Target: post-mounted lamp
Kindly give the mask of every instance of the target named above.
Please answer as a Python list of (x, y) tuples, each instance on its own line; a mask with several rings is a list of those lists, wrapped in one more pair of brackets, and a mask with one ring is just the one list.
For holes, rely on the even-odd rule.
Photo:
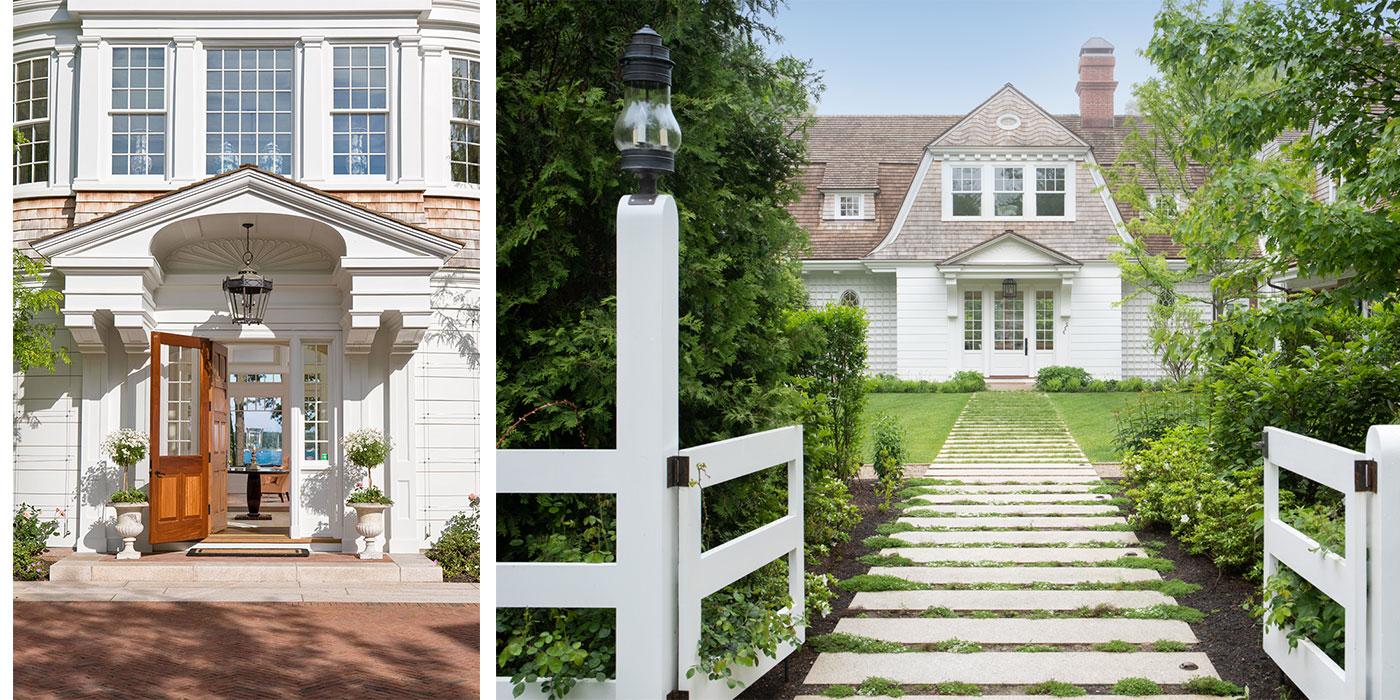
[(671, 80), (674, 63), (659, 34), (648, 25), (633, 34), (621, 58), (621, 75), (624, 86), (624, 106), (614, 124), (613, 139), (621, 154), (621, 169), (637, 174), (640, 195), (655, 195), (658, 177), (674, 172), (674, 155), (681, 143), (681, 130), (671, 110)]

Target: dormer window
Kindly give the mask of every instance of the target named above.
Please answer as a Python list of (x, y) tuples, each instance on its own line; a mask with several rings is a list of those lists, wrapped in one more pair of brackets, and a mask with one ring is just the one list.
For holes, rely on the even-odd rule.
[(970, 217), (981, 216), (982, 201), (981, 172), (981, 167), (953, 167), (951, 172), (952, 212), (953, 216), (962, 217)]
[(1065, 167), (1036, 167), (1036, 211), (1038, 216), (1063, 216), (1065, 212)]
[(995, 172), (995, 215), (999, 217), (1014, 217), (1023, 215), (1024, 186), (1023, 169), (1018, 167), (996, 167)]
[(945, 162), (943, 169), (943, 220), (950, 221), (967, 219), (997, 221), (1022, 220), (1047, 220), (1074, 221), (1074, 179), (1072, 162), (1054, 165), (1042, 165), (1034, 160), (1019, 161), (1014, 158), (1003, 158), (991, 163), (968, 164), (964, 161)]
[(859, 219), (865, 217), (864, 195), (860, 193), (838, 193), (836, 199), (835, 219)]

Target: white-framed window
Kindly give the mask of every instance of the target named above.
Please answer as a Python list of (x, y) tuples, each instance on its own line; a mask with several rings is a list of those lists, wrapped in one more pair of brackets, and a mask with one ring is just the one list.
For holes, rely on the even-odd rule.
[(980, 166), (967, 167), (961, 166), (953, 166), (950, 175), (952, 215), (956, 217), (965, 217), (982, 216), (982, 170)]
[(451, 181), (476, 185), (481, 183), (480, 173), (481, 163), (481, 117), (480, 62), (471, 58), (453, 56), (452, 61), (452, 113), (450, 121), (450, 161)]
[(49, 58), (45, 56), (22, 58), (14, 61), (14, 87), (12, 119), (16, 137), (13, 184), (47, 183), (49, 178), (50, 157)]
[(1035, 294), (1035, 314), (1036, 350), (1054, 350), (1054, 292), (1049, 290), (1037, 290)]
[(1016, 217), (1024, 215), (1024, 169), (1020, 167), (996, 167), (994, 171), (994, 215), (1000, 217)]
[(1061, 165), (1051, 167), (1036, 167), (1035, 172), (1035, 210), (1037, 216), (1064, 216), (1065, 212), (1066, 188), (1066, 168)]
[(856, 307), (860, 306), (860, 299), (858, 293), (851, 289), (845, 289), (840, 296), (840, 306)]
[(303, 461), (329, 461), (332, 446), (331, 403), (329, 393), (329, 345), (324, 343), (306, 343), (302, 345), (303, 369)]
[(272, 173), (291, 175), (293, 166), (293, 53), (291, 48), (211, 48), (206, 53), (206, 174), (213, 175), (237, 168), (243, 164), (253, 164)]
[(112, 49), (111, 115), (112, 123), (111, 166), (113, 175), (164, 175), (166, 171), (167, 137), (166, 46), (119, 46)]
[(388, 175), (388, 123), (389, 119), (388, 48), (383, 45), (342, 45), (333, 47), (332, 132), (332, 172), (337, 175)]
[(982, 291), (965, 291), (964, 296), (964, 351), (980, 351), (982, 347), (983, 319), (983, 310)]
[(865, 195), (861, 193), (840, 193), (835, 196), (835, 218), (842, 219), (858, 219), (865, 217), (864, 206)]

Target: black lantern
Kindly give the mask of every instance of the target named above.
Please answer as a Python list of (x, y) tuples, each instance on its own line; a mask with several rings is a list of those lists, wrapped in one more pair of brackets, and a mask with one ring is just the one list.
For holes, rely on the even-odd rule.
[(673, 61), (659, 34), (647, 25), (633, 35), (621, 58), (621, 75), (624, 85), (624, 106), (614, 125), (613, 136), (615, 144), (621, 153), (622, 170), (635, 173), (639, 179), (641, 195), (653, 195), (656, 191), (656, 182), (660, 176), (674, 171), (674, 155), (681, 143), (681, 130), (670, 108), (670, 92)]
[(252, 223), (244, 223), (245, 241), (244, 266), (237, 275), (226, 278), (221, 285), (228, 297), (229, 308), (233, 323), (241, 325), (262, 325), (267, 302), (273, 287), (273, 281), (258, 274), (252, 266), (253, 258), (250, 247), (250, 240)]
[(1002, 290), (1003, 298), (1010, 299), (1015, 298), (1018, 292), (1016, 279), (1007, 278), (1002, 281)]

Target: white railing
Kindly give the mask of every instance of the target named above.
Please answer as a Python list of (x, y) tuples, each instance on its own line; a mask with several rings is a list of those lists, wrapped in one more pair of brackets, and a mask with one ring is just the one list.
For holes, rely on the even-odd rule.
[[(679, 659), (678, 688), (689, 692), (689, 700), (732, 699), (794, 651), (796, 646), (784, 643), (773, 657), (763, 656), (755, 667), (736, 667), (732, 678), (741, 684), (731, 689), (726, 681), (712, 681), (699, 672), (687, 679), (687, 672), (700, 662), (698, 647), (702, 632), (702, 603), (703, 599), (779, 558), (788, 557), (788, 594), (793, 606), (782, 612), (799, 618), (805, 609), (804, 582), (803, 440), (801, 426), (791, 426), (685, 449), (680, 454), (689, 459), (692, 484), (681, 491), (679, 504), (678, 615)], [(704, 552), (702, 541), (702, 517), (703, 489), (784, 464), (787, 473), (788, 509), (784, 516)], [(805, 627), (797, 627), (798, 644), (805, 640)]]
[[(1310, 699), (1348, 698), (1377, 700), (1400, 697), (1400, 591), (1395, 591), (1400, 577), (1400, 467), (1400, 426), (1372, 426), (1366, 454), (1273, 427), (1265, 429), (1264, 498), (1264, 576), (1267, 581), (1283, 564), (1345, 609), (1345, 653), (1341, 667), (1307, 638), (1299, 639), (1291, 649), (1287, 630), (1275, 627), (1264, 630), (1263, 646), (1271, 658)], [(1319, 543), (1282, 520), (1279, 511), (1279, 470), (1285, 470), (1344, 494), (1345, 556), (1322, 549)]]

